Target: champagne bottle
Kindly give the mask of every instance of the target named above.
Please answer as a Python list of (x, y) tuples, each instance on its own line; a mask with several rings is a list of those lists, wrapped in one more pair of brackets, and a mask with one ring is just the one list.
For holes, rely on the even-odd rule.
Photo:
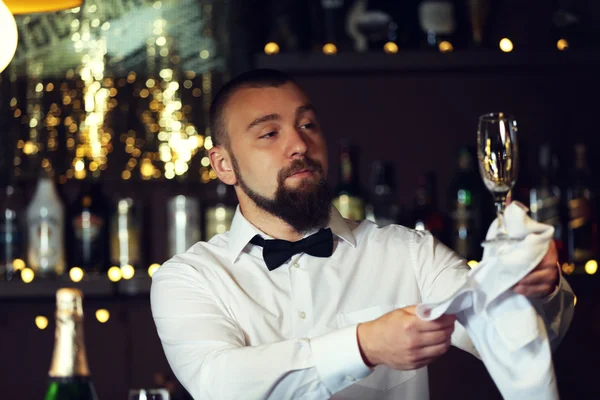
[(89, 272), (105, 272), (109, 266), (109, 227), (110, 207), (108, 201), (102, 193), (102, 185), (98, 179), (82, 182), (80, 194), (75, 201), (69, 208), (68, 226), (69, 262), (70, 267), (79, 267)]
[(340, 157), (340, 180), (334, 195), (333, 204), (344, 218), (357, 221), (365, 219), (365, 203), (361, 188), (358, 182), (358, 157), (355, 148), (347, 143), (342, 146)]
[(483, 220), (481, 213), (482, 207), (481, 197), (483, 192), (483, 187), (478, 172), (474, 169), (475, 161), (474, 151), (466, 147), (459, 148), (458, 162), (458, 170), (451, 182), (448, 198), (450, 202), (449, 207), (450, 215), (449, 246), (460, 255), (468, 260), (479, 260), (482, 252), (480, 242), (484, 239), (482, 230)]
[(26, 216), (28, 229), (28, 265), (39, 277), (50, 277), (63, 274), (65, 270), (64, 223), (64, 211), (63, 204), (50, 177), (44, 174), (40, 177), (33, 197), (27, 208)]
[(227, 195), (228, 187), (226, 184), (219, 182), (216, 189), (217, 197), (217, 201), (206, 208), (205, 215), (205, 232), (204, 239), (207, 241), (217, 234), (223, 233), (229, 230), (235, 212), (235, 208), (229, 200)]
[(83, 322), (82, 292), (76, 289), (68, 288), (62, 288), (56, 291), (56, 323), (55, 344), (49, 372), (49, 384), (44, 399), (49, 400), (98, 400), (88, 366), (84, 341)]
[(588, 261), (597, 257), (598, 237), (598, 222), (596, 218), (595, 200), (595, 194), (592, 186), (593, 178), (589, 169), (587, 161), (586, 148), (584, 144), (579, 143), (575, 145), (575, 164), (567, 191), (568, 208), (569, 212), (568, 235), (568, 249), (569, 261), (574, 264), (576, 268), (583, 266)]
[(140, 239), (141, 232), (139, 219), (133, 198), (118, 198), (116, 209), (111, 219), (110, 230), (110, 257), (111, 265), (115, 265), (121, 267), (128, 265), (138, 268), (141, 268)]

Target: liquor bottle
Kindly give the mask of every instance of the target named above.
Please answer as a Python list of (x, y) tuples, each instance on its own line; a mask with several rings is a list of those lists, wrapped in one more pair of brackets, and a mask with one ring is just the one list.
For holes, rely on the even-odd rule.
[(491, 11), (491, 0), (468, 0), (468, 13), (471, 31), (469, 41), (471, 46), (475, 48), (486, 48), (489, 44), (489, 40), (488, 36)]
[(236, 209), (228, 197), (228, 187), (225, 183), (219, 182), (216, 189), (217, 199), (214, 203), (206, 207), (205, 214), (205, 225), (204, 240), (208, 241), (215, 235), (226, 232), (230, 229), (231, 223)]
[(168, 258), (184, 252), (201, 239), (201, 234), (200, 205), (198, 200), (190, 195), (179, 194), (170, 198), (167, 202), (168, 234)]
[(444, 217), (437, 207), (436, 178), (434, 172), (428, 172), (418, 176), (416, 196), (415, 197), (415, 206), (413, 210), (412, 220), (409, 226), (416, 230), (424, 230), (428, 231), (439, 240), (445, 242), (444, 234), (446, 222)]
[(365, 219), (365, 203), (361, 188), (358, 182), (358, 156), (355, 148), (349, 144), (343, 144), (340, 156), (340, 178), (339, 183), (335, 190), (334, 195), (333, 204), (344, 218), (356, 221)]
[(140, 246), (141, 242), (140, 237), (141, 233), (139, 216), (133, 199), (128, 197), (117, 198), (116, 207), (111, 219), (110, 226), (110, 259), (111, 265), (115, 265), (121, 267), (129, 265), (139, 269), (141, 266), (141, 252)]
[(563, 198), (557, 176), (558, 172), (558, 159), (556, 155), (548, 144), (543, 144), (540, 149), (539, 156), (539, 167), (537, 183), (530, 190), (529, 206), (532, 219), (553, 226), (555, 230), (554, 234), (554, 238), (559, 254), (559, 258), (563, 259), (561, 256), (566, 248), (563, 241), (563, 217), (562, 208)]
[(0, 185), (0, 280), (12, 280), (17, 274), (13, 264), (16, 259), (24, 260), (25, 239), (22, 203), (19, 187), (13, 182), (9, 182), (4, 185)]
[(588, 166), (587, 157), (587, 150), (584, 144), (579, 143), (575, 145), (574, 168), (572, 172), (567, 190), (567, 195), (569, 218), (567, 230), (568, 254), (570, 263), (574, 263), (575, 268), (583, 266), (586, 262), (597, 257), (598, 243), (598, 222), (596, 216), (595, 200), (596, 201), (593, 185), (592, 187), (593, 178)]
[[(371, 51), (376, 51), (380, 52), (386, 49), (386, 44), (390, 42), (396, 44), (395, 51), (398, 51), (398, 33), (399, 29), (398, 22), (394, 20), (395, 16), (399, 13), (394, 12), (401, 5), (398, 3), (391, 3), (387, 1), (376, 0), (368, 2), (368, 9), (366, 2), (357, 1), (348, 14), (348, 31), (349, 35), (353, 41), (354, 50), (358, 52)], [(387, 50), (387, 52), (395, 52), (393, 51)]]
[(65, 270), (66, 261), (65, 256), (64, 235), (65, 217), (63, 204), (57, 192), (54, 182), (46, 173), (39, 178), (35, 192), (31, 201), (27, 208), (26, 216), (28, 233), (28, 249), (27, 253), (28, 265), (37, 275), (43, 278), (62, 275)]
[(56, 319), (55, 342), (53, 354), (49, 372), (49, 384), (44, 399), (49, 400), (97, 400), (96, 392), (91, 377), (88, 365), (84, 340), (83, 319), (82, 292), (72, 288), (61, 288), (56, 291)]
[(374, 222), (380, 227), (399, 223), (399, 219), (400, 209), (397, 203), (395, 182), (393, 166), (389, 163), (378, 161), (373, 162), (373, 184), (369, 202), (366, 207), (366, 218)]
[(424, 35), (423, 47), (445, 52), (453, 50), (456, 44), (454, 40), (457, 27), (455, 4), (449, 0), (424, 0), (419, 4), (418, 13), (419, 24)]
[(343, 0), (320, 0), (321, 6), (321, 13), (323, 20), (322, 31), (318, 33), (320, 40), (321, 51), (329, 55), (337, 53), (339, 51), (349, 51), (353, 48), (346, 29), (346, 25), (348, 6), (347, 1)]
[(482, 253), (481, 242), (484, 238), (482, 208), (483, 208), (482, 195), (485, 191), (476, 166), (474, 150), (468, 147), (460, 147), (458, 154), (458, 169), (450, 184), (448, 193), (449, 207), (449, 230), (448, 234), (449, 246), (460, 255), (468, 260), (479, 260)]
[(67, 237), (69, 250), (68, 259), (70, 268), (79, 267), (88, 272), (98, 273), (106, 271), (110, 267), (109, 262), (110, 249), (109, 242), (110, 205), (108, 200), (103, 194), (101, 181), (96, 179), (81, 181), (81, 190), (75, 201), (69, 206), (67, 232)]
[(574, 0), (557, 0), (555, 3), (555, 7), (552, 18), (552, 35), (553, 41), (552, 46), (561, 51), (565, 51), (572, 47), (583, 47), (581, 40), (584, 35), (581, 35), (581, 18), (575, 7)]

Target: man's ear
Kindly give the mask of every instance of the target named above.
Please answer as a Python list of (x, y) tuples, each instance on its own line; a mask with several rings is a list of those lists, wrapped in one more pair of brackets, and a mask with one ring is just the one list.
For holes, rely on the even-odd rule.
[(209, 157), (211, 165), (217, 176), (222, 182), (229, 185), (233, 185), (237, 184), (237, 179), (234, 172), (232, 167), (231, 158), (229, 152), (222, 146), (214, 146), (209, 151)]

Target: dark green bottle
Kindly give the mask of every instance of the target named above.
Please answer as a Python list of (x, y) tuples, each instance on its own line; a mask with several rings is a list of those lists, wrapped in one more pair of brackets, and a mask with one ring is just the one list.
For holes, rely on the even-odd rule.
[(91, 378), (87, 362), (83, 333), (82, 291), (71, 288), (60, 288), (56, 294), (56, 324), (55, 345), (49, 372), (49, 383), (44, 400), (98, 400)]

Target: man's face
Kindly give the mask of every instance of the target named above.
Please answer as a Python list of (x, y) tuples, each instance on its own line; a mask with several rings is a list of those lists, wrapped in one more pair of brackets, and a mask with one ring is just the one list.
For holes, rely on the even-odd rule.
[(230, 153), (232, 165), (240, 189), (262, 209), (281, 218), (299, 232), (304, 232), (325, 225), (329, 217), (331, 194), (325, 179), (327, 171), (327, 151), (325, 141), (316, 117), (315, 112), (306, 95), (294, 83), (288, 83), (279, 87), (245, 88), (238, 90), (229, 101), (224, 116), (230, 143)]

